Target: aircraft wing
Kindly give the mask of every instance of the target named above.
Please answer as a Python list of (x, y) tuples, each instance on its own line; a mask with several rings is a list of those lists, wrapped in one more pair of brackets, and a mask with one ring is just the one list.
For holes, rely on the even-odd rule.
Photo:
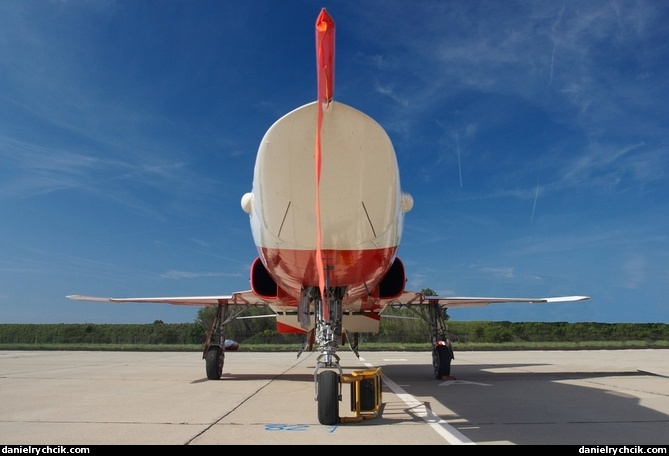
[(73, 300), (84, 301), (120, 303), (155, 303), (190, 306), (215, 306), (219, 304), (241, 305), (258, 306), (269, 305), (270, 301), (258, 297), (251, 290), (232, 293), (231, 295), (211, 296), (175, 297), (138, 297), (134, 298), (128, 297), (121, 298), (107, 297), (99, 297), (80, 295), (70, 295), (66, 297)]
[[(426, 305), (436, 303), (443, 307), (450, 308), (478, 307), (496, 303), (557, 303), (589, 300), (590, 296), (569, 296), (534, 298), (497, 297), (453, 297), (425, 296), (422, 292), (406, 291), (399, 296), (387, 301), (387, 306), (396, 307), (418, 305)], [(212, 296), (173, 297), (125, 297), (121, 298), (88, 296), (84, 295), (68, 295), (69, 299), (81, 301), (120, 303), (154, 303), (193, 306), (214, 306), (220, 304), (257, 306), (268, 306), (277, 302), (261, 298), (256, 295), (250, 290), (245, 290), (228, 295)]]
[(556, 303), (580, 301), (591, 299), (589, 296), (565, 296), (555, 297), (533, 298), (495, 297), (453, 297), (425, 296), (422, 292), (409, 291), (405, 291), (402, 295), (389, 301), (388, 305), (394, 307), (417, 305), (425, 305), (437, 303), (442, 307), (451, 308), (477, 307), (497, 303)]

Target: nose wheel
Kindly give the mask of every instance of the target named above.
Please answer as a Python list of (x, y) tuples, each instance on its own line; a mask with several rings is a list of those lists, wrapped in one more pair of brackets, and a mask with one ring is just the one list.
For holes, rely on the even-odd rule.
[(318, 417), (319, 423), (323, 425), (333, 425), (339, 423), (339, 405), (340, 397), (339, 392), (340, 384), (339, 375), (336, 371), (330, 370), (325, 370), (317, 375), (317, 389)]

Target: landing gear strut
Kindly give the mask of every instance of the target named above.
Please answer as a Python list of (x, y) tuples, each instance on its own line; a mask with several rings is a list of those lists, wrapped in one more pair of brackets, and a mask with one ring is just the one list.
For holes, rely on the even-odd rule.
[(203, 353), (203, 357), (206, 363), (206, 372), (208, 380), (220, 380), (222, 375), (225, 355), (225, 327), (227, 320), (229, 304), (218, 304), (217, 311), (213, 320), (205, 342)]
[(432, 344), (432, 356), (435, 379), (442, 380), (450, 376), (451, 363), (454, 358), (454, 354), (452, 344), (448, 334), (446, 322), (447, 318), (447, 309), (440, 306), (437, 300), (430, 301), (429, 295), (424, 298), (428, 301), (427, 306), (421, 305), (416, 306), (410, 305), (406, 307), (429, 324)]
[(345, 289), (337, 287), (326, 287), (325, 300), (316, 295), (315, 302), (315, 341), (320, 352), (314, 372), (314, 378), (316, 387), (315, 399), (318, 403), (318, 418), (321, 425), (333, 425), (339, 423), (339, 403), (342, 399), (341, 388), (341, 376), (344, 372), (339, 364), (340, 359), (337, 355), (338, 341), (342, 340), (342, 324), (343, 314), (341, 305)]
[(437, 302), (430, 302), (428, 306), (429, 320), (431, 328), (431, 334), (433, 350), (432, 355), (435, 378), (441, 380), (450, 376), (451, 366), (451, 362), (454, 358), (453, 348), (447, 331), (446, 320), (446, 309), (442, 309)]

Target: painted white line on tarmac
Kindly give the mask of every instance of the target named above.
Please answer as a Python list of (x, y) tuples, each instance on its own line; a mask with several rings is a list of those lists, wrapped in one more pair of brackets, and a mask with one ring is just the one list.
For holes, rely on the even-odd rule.
[[(457, 430), (446, 421), (434, 414), (430, 408), (405, 391), (393, 381), (385, 375), (382, 376), (383, 383), (387, 385), (395, 394), (409, 406), (411, 412), (422, 419), (427, 423), (440, 435), (449, 443), (453, 445), (477, 445)], [(375, 366), (365, 362), (365, 365), (370, 368), (375, 368)]]

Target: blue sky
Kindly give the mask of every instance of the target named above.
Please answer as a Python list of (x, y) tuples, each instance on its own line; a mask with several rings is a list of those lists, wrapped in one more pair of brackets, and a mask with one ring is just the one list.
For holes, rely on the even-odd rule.
[(312, 2), (307, 0), (226, 2), (197, 0), (59, 1), (9, 0), (0, 2), (0, 323), (136, 323), (193, 321), (198, 308), (153, 304), (105, 304), (68, 301), (66, 294), (109, 296), (176, 296), (225, 294), (249, 288), (248, 271), (256, 252), (240, 199), (251, 187), (255, 154), (264, 133), (282, 114), (316, 99), (314, 23), (323, 6), (336, 22), (335, 99), (367, 113), (385, 128), (396, 147), (403, 189), (414, 197), (415, 207), (407, 215), (399, 256), (407, 269), (409, 289), (431, 288), (441, 296), (593, 296), (591, 301), (555, 305), (507, 304), (450, 311), (452, 320), (669, 322), (669, 153), (669, 4), (658, 1), (410, 1), (384, 0)]

